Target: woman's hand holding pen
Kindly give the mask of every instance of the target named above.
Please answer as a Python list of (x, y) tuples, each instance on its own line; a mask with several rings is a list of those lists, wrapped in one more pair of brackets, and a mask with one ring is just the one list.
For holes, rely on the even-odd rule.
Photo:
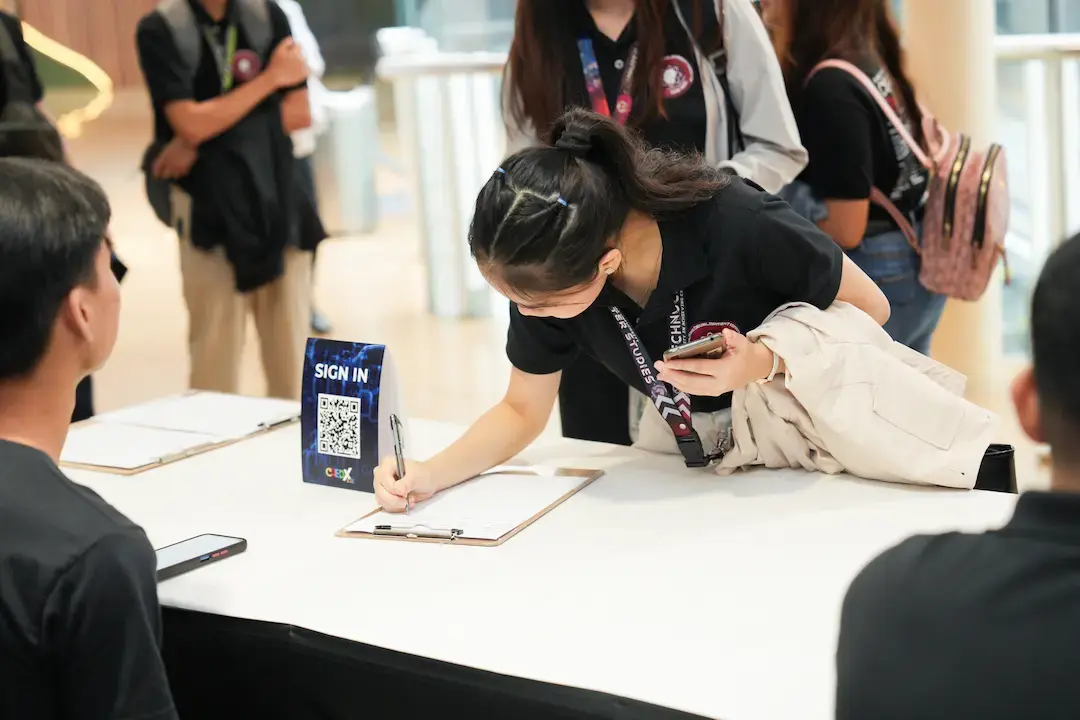
[(407, 504), (415, 504), (428, 499), (438, 490), (435, 480), (426, 463), (415, 461), (406, 461), (406, 471), (403, 478), (398, 479), (397, 462), (395, 456), (388, 456), (374, 471), (374, 487), (376, 498), (382, 508), (389, 512), (405, 512)]
[(774, 353), (761, 343), (751, 342), (745, 336), (730, 330), (723, 330), (727, 349), (721, 357), (712, 359), (706, 358), (678, 359), (655, 363), (658, 379), (685, 393), (700, 396), (718, 396), (745, 387), (752, 382), (767, 378), (773, 370)]

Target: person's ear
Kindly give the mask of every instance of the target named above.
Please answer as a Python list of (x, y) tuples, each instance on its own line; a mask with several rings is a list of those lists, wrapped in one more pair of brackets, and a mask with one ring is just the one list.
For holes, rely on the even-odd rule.
[(1019, 424), (1026, 435), (1037, 443), (1044, 443), (1045, 439), (1040, 404), (1035, 384), (1033, 369), (1029, 366), (1020, 372), (1013, 381), (1011, 387), (1012, 399)]
[(92, 324), (92, 312), (87, 288), (78, 285), (66, 297), (62, 310), (62, 320), (66, 325), (73, 336), (86, 345), (92, 344), (94, 339)]
[(617, 272), (623, 261), (623, 256), (621, 251), (615, 247), (606, 252), (599, 262), (599, 274), (602, 276), (610, 276)]

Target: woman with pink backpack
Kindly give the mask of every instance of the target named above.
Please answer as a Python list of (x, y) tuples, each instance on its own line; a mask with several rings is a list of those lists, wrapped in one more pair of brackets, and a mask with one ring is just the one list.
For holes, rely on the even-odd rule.
[(765, 0), (762, 4), (763, 17), (769, 25), (809, 163), (798, 179), (780, 193), (796, 210), (818, 224), (883, 291), (893, 310), (885, 328), (894, 339), (926, 355), (948, 296), (972, 301), (982, 294), (1002, 254), (1009, 207), (1004, 154), (996, 144), (982, 153), (966, 136), (948, 133), (919, 103), (903, 67), (903, 52), (888, 0)]

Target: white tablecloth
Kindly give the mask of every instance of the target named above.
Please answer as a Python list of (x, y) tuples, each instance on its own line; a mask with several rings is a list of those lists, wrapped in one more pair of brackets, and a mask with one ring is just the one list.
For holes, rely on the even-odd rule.
[[(1006, 522), (1016, 498), (1001, 494), (911, 488), (789, 471), (762, 471), (725, 478), (681, 467), (681, 458), (650, 456), (626, 449), (562, 440), (544, 442), (524, 455), (526, 460), (570, 467), (604, 467), (609, 473), (500, 548), (490, 548), (336, 538), (333, 533), (374, 506), (370, 495), (301, 482), (299, 428), (294, 426), (130, 478), (72, 470), (72, 478), (91, 487), (144, 527), (156, 548), (206, 532), (247, 537), (250, 546), (244, 554), (163, 583), (159, 591), (163, 605), (241, 618), (289, 624), (381, 647), (496, 672), (620, 695), (724, 720), (825, 720), (833, 716), (834, 654), (840, 606), (848, 582), (871, 557), (912, 533), (960, 529), (977, 531)], [(450, 442), (461, 428), (417, 421), (410, 428), (412, 450), (421, 458)]]

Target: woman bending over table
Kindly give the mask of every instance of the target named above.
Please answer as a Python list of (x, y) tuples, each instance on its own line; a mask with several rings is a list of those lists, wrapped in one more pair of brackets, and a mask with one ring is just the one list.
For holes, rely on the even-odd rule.
[[(472, 425), (460, 439), (427, 462), (408, 462), (405, 477), (397, 479), (393, 457), (375, 470), (375, 495), (386, 510), (399, 511), (508, 460), (527, 447), (545, 429), (558, 394), (561, 372), (582, 351), (602, 363), (626, 383), (649, 396), (669, 421), (688, 466), (706, 466), (710, 457), (690, 423), (690, 411), (724, 416), (730, 406), (732, 391), (783, 372), (783, 364), (768, 348), (745, 337), (779, 307), (796, 301), (823, 309), (844, 300), (882, 324), (889, 318), (889, 304), (880, 290), (821, 230), (751, 183), (714, 168), (701, 157), (646, 149), (622, 127), (593, 112), (571, 109), (554, 124), (553, 146), (524, 149), (505, 160), (478, 194), (470, 235), (471, 252), (487, 281), (512, 302), (506, 351), (513, 367), (505, 397)], [(714, 334), (723, 334), (728, 348), (720, 358), (658, 361), (670, 347)]]

